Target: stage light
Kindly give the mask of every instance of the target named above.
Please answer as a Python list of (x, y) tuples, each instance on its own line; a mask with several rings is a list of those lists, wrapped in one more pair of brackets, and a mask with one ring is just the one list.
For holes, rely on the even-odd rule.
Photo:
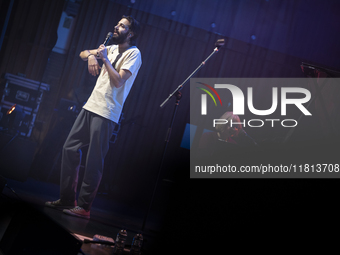
[(8, 115), (12, 113), (15, 109), (16, 108), (16, 104), (15, 104), (7, 111), (6, 115)]
[(28, 127), (28, 123), (24, 123), (25, 113), (20, 105), (14, 104), (9, 109), (6, 113), (6, 115), (2, 117), (1, 125), (4, 129), (14, 133), (18, 133), (20, 131), (26, 130)]

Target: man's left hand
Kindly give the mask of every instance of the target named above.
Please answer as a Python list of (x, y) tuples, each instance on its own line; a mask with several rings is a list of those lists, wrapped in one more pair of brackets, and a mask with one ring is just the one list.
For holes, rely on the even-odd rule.
[(107, 51), (106, 47), (102, 44), (103, 45), (100, 45), (97, 51), (97, 54), (102, 60), (107, 58)]

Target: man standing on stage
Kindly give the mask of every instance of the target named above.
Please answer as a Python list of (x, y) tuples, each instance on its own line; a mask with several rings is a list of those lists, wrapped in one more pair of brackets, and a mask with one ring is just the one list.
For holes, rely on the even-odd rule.
[[(64, 213), (79, 217), (90, 218), (90, 210), (98, 189), (102, 175), (105, 156), (109, 148), (109, 142), (116, 124), (119, 120), (123, 106), (139, 70), (142, 63), (140, 50), (135, 46), (139, 31), (139, 22), (129, 16), (123, 16), (114, 29), (112, 40), (114, 44), (107, 47), (100, 45), (98, 49), (89, 50), (85, 50), (80, 53), (81, 60), (88, 61), (88, 67), (89, 73), (95, 76), (99, 75), (95, 86), (90, 97), (79, 114), (69, 134), (63, 147), (61, 170), (60, 193), (60, 199), (52, 202), (46, 202), (46, 206), (57, 208), (69, 208), (63, 210)], [(78, 179), (78, 174), (81, 157), (81, 153), (80, 149), (87, 145), (89, 146), (87, 156), (84, 177), (81, 187), (77, 203), (76, 198), (76, 194)], [(97, 59), (101, 59), (103, 63), (102, 69), (99, 65)]]

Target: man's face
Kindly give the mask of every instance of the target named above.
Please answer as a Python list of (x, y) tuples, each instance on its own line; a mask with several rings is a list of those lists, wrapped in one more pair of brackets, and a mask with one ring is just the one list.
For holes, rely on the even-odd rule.
[(121, 19), (116, 26), (115, 26), (113, 35), (112, 40), (114, 44), (121, 44), (125, 42), (126, 42), (127, 39), (130, 33), (131, 33), (129, 29), (130, 23), (127, 19)]

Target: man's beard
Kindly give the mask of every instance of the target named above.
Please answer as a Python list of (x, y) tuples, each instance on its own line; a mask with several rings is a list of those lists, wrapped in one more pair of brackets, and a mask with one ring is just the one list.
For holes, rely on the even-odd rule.
[(121, 34), (113, 35), (112, 39), (111, 39), (114, 45), (115, 44), (123, 44), (126, 40), (128, 36), (128, 33), (124, 33), (126, 34)]

